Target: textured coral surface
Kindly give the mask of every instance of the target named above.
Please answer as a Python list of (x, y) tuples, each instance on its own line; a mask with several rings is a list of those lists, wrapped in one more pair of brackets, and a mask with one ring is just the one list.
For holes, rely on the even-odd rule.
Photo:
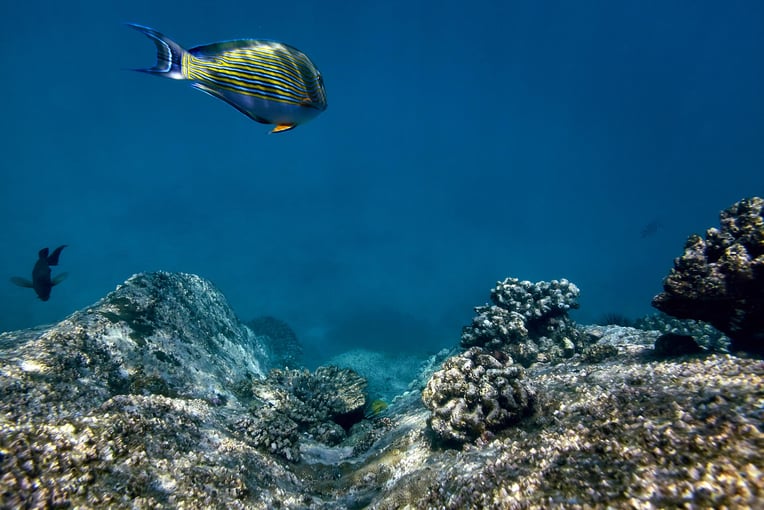
[[(442, 367), (473, 365), (459, 376), (464, 395), (479, 394), (481, 404), (496, 398), (500, 407), (482, 406), (484, 422), (502, 424), (467, 440), (460, 448), (446, 448), (434, 438), (426, 422), (431, 414), (421, 401), (421, 391), (445, 353), (431, 359), (411, 390), (393, 401), (382, 417), (341, 425), (333, 420), (361, 405), (361, 380), (351, 372), (329, 367), (316, 372), (280, 371), (268, 379), (258, 369), (257, 339), (242, 328), (213, 286), (196, 276), (159, 273), (132, 278), (116, 293), (54, 326), (0, 334), (0, 508), (114, 508), (307, 509), (496, 508), (764, 508), (764, 476), (761, 463), (764, 450), (764, 363), (759, 359), (709, 352), (665, 360), (653, 356), (653, 345), (660, 332), (618, 327), (588, 327), (585, 334), (603, 347), (587, 356), (576, 354), (555, 364), (536, 363), (514, 379), (516, 365), (479, 349), (447, 361)], [(505, 407), (495, 389), (510, 388), (513, 382), (528, 381), (537, 390), (533, 414), (519, 421), (491, 412)]]
[(523, 370), (507, 356), (499, 353), (492, 354), (478, 347), (472, 347), (463, 353), (447, 359), (442, 368), (433, 374), (422, 393), (423, 402), (432, 412), (430, 425), (434, 432), (445, 440), (459, 442), (471, 441), (490, 432), (498, 431), (518, 421), (531, 412), (535, 392), (522, 380)]
[(572, 283), (565, 279), (534, 283), (513, 278), (507, 278), (490, 291), (492, 304), (474, 308), (477, 313), (470, 325), (463, 329), (461, 343), (463, 347), (482, 346), (491, 349), (501, 349), (522, 365), (527, 366), (535, 362), (554, 362), (570, 357), (585, 345), (585, 337), (580, 335), (573, 322), (567, 315), (569, 310), (578, 308), (579, 289)]
[(732, 349), (764, 353), (764, 199), (755, 197), (742, 200), (720, 214), (721, 227), (707, 229), (705, 239), (697, 235), (690, 236), (685, 245), (684, 254), (676, 259), (673, 268), (664, 281), (664, 291), (653, 299), (653, 306), (666, 313), (681, 319), (696, 319), (709, 323), (730, 337)]

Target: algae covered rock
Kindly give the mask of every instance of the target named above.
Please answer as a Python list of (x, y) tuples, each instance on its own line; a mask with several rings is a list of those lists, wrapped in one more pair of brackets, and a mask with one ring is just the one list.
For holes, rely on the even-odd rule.
[(463, 353), (445, 360), (442, 369), (433, 373), (422, 394), (422, 400), (432, 413), (428, 424), (441, 439), (461, 443), (472, 441), (488, 433), (496, 432), (520, 420), (531, 412), (535, 396), (533, 391), (523, 379), (523, 369), (502, 353), (490, 353), (479, 347), (472, 347)]
[(240, 323), (222, 295), (211, 283), (195, 275), (159, 272), (136, 274), (95, 304), (52, 326), (0, 334), (0, 485), (0, 507), (154, 508), (168, 505), (171, 497), (177, 506), (208, 507), (213, 495), (230, 508), (242, 508), (235, 502), (255, 488), (267, 498), (277, 484), (238, 471), (245, 468), (250, 473), (284, 472), (233, 424), (247, 413), (237, 401), (233, 388), (236, 381), (264, 377), (262, 367), (268, 364), (256, 337)]
[(270, 364), (267, 353), (259, 339), (239, 321), (220, 291), (209, 282), (195, 275), (176, 273), (155, 272), (135, 275), (82, 314), (75, 314), (69, 320), (101, 336), (103, 344), (118, 358), (130, 386), (129, 392), (159, 393), (169, 396), (185, 396), (197, 398), (229, 398), (233, 396), (225, 388), (227, 382), (255, 376), (264, 377), (264, 368)]
[[(648, 355), (659, 332), (619, 327), (596, 327), (597, 344), (616, 346), (611, 359), (596, 366), (582, 363), (579, 355), (552, 365), (536, 363), (525, 370), (513, 364), (503, 351), (474, 347), (437, 368), (447, 351), (429, 359), (413, 388), (425, 387), (432, 406), (455, 418), (442, 420), (447, 435), (468, 439), (457, 451), (432, 441), (432, 412), (414, 390), (393, 399), (384, 415), (363, 421), (363, 380), (352, 372), (328, 367), (314, 371), (277, 371), (269, 378), (249, 366), (269, 366), (257, 356), (258, 338), (241, 325), (210, 283), (191, 275), (150, 273), (133, 277), (108, 298), (54, 325), (0, 335), (0, 508), (94, 508), (139, 509), (173, 508), (323, 510), (329, 509), (646, 507), (761, 508), (764, 501), (764, 477), (760, 468), (764, 441), (761, 406), (764, 366), (760, 359), (711, 352), (703, 356), (658, 359)], [(177, 372), (173, 358), (189, 373)]]
[(686, 242), (683, 255), (674, 260), (674, 266), (664, 281), (664, 291), (653, 298), (652, 304), (656, 308), (672, 316), (682, 319), (694, 319), (706, 322), (728, 335), (731, 340), (731, 349), (760, 353), (764, 353), (764, 199), (756, 197), (739, 201), (720, 214), (721, 228), (708, 228), (704, 239), (698, 235), (691, 235)]
[(470, 326), (463, 328), (461, 343), (463, 347), (480, 346), (489, 349), (502, 349), (525, 367), (537, 361), (558, 361), (572, 356), (586, 344), (586, 339), (568, 316), (569, 310), (578, 308), (579, 289), (572, 283), (565, 279), (534, 283), (513, 278), (507, 278), (491, 290), (491, 304), (474, 308), (477, 313)]

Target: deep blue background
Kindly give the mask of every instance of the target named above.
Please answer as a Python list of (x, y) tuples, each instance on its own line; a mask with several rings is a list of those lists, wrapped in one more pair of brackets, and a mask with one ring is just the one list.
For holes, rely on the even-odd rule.
[[(1, 134), (0, 213), (3, 274), (28, 276), (39, 248), (67, 243), (58, 270), (71, 273), (45, 304), (26, 289), (0, 283), (0, 331), (55, 321), (97, 300), (135, 272), (158, 270), (193, 272), (216, 282), (243, 320), (270, 313), (289, 322), (308, 347), (311, 361), (352, 346), (424, 351), (457, 343), (461, 329), (498, 279), (510, 276), (533, 280), (572, 279), (583, 290), (577, 321), (590, 322), (613, 310), (635, 317), (651, 312), (649, 303), (689, 234), (718, 224), (718, 212), (743, 197), (764, 193), (764, 3), (759, 1), (406, 2), (4, 2), (0, 4)], [(290, 43), (310, 55), (325, 77), (330, 108), (315, 121), (278, 136), (229, 107), (180, 83), (124, 70), (154, 65), (154, 47), (148, 39), (121, 24), (127, 20), (153, 26), (186, 47), (236, 37), (270, 38)], [(661, 224), (655, 235), (641, 238), (640, 231), (653, 220)]]

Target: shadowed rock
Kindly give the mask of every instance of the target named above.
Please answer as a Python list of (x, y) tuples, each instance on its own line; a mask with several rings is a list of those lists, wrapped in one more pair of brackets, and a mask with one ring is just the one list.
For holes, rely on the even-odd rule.
[(684, 254), (676, 259), (673, 268), (664, 281), (664, 291), (655, 297), (651, 303), (654, 307), (672, 316), (682, 319), (695, 319), (709, 323), (727, 335), (731, 340), (730, 349), (764, 353), (764, 199), (755, 197), (742, 200), (720, 214), (721, 228), (709, 228), (704, 239), (697, 235), (690, 236), (685, 245)]

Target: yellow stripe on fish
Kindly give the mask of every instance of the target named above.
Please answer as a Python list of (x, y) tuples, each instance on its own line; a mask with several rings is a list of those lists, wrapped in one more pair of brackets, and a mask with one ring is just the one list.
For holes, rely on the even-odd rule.
[(194, 87), (226, 102), (257, 122), (276, 125), (272, 132), (286, 131), (313, 118), (326, 109), (327, 105), (322, 76), (311, 60), (302, 52), (288, 45), (278, 42), (252, 39), (227, 41), (200, 46), (186, 50), (156, 30), (136, 24), (128, 24), (154, 41), (157, 49), (157, 64), (151, 68), (136, 70), (164, 77), (192, 81)]
[(211, 61), (199, 59), (189, 55), (183, 62), (183, 72), (190, 80), (218, 86), (236, 92), (294, 104), (302, 104), (307, 97), (310, 101), (309, 93), (304, 83), (293, 81), (287, 82), (275, 72), (281, 68), (270, 69), (264, 66), (254, 68), (235, 61), (227, 62), (228, 59), (219, 58)]

